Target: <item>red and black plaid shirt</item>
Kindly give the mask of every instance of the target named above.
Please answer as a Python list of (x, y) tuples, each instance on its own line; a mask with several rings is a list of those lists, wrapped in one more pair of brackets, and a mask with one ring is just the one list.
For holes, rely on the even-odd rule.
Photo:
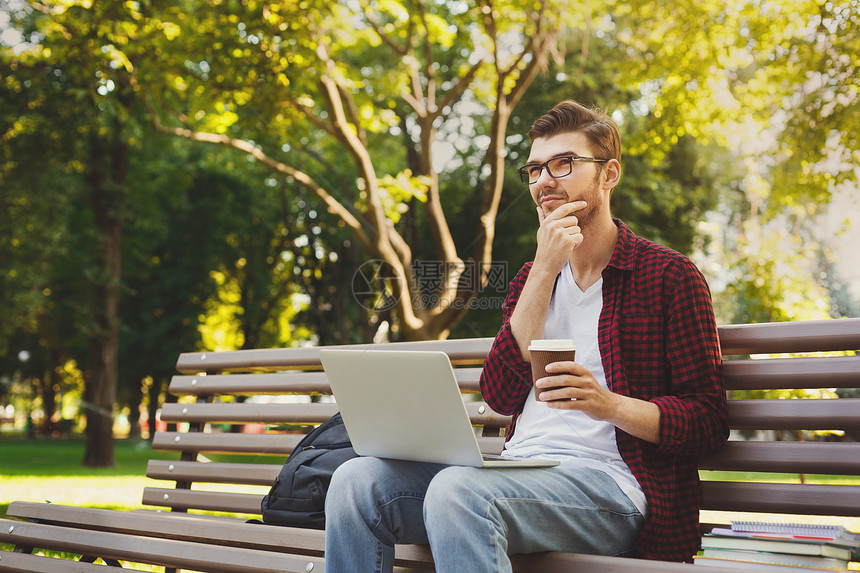
[[(661, 413), (659, 445), (654, 445), (616, 429), (618, 449), (641, 486), (648, 501), (647, 519), (635, 545), (640, 557), (689, 562), (699, 546), (699, 510), (700, 488), (697, 469), (697, 455), (719, 448), (728, 437), (726, 402), (719, 344), (709, 289), (705, 280), (694, 264), (681, 254), (636, 236), (621, 221), (615, 220), (620, 232), (611, 260), (603, 272), (603, 305), (598, 325), (599, 348), (608, 386), (612, 391), (658, 404)], [(511, 282), (503, 310), (504, 321), (484, 365), (480, 388), (486, 401), (496, 412), (515, 416), (507, 437), (514, 433), (516, 421), (532, 388), (530, 365), (523, 360), (509, 322), (532, 264), (527, 262)]]

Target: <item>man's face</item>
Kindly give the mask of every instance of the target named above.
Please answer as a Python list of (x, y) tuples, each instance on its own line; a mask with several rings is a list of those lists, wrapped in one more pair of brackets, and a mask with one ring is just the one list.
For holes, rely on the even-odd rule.
[[(594, 215), (602, 206), (605, 199), (600, 184), (601, 163), (574, 162), (572, 172), (568, 175), (556, 178), (549, 175), (545, 167), (537, 181), (529, 186), (531, 195), (536, 204), (540, 206), (546, 216), (565, 203), (580, 200), (586, 201), (588, 206), (576, 212), (580, 227), (585, 228)], [(571, 154), (583, 157), (594, 157), (590, 144), (584, 135), (578, 132), (568, 132), (545, 138), (534, 139), (527, 163), (543, 163), (554, 157)]]

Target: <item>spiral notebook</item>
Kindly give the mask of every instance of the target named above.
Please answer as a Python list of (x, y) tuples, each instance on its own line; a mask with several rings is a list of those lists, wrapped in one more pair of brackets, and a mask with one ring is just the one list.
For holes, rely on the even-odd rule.
[[(853, 532), (840, 525), (768, 522), (752, 521), (731, 521), (731, 532), (741, 534), (748, 534), (753, 535), (758, 534), (791, 537), (802, 539), (810, 539), (829, 540), (854, 546), (860, 545), (860, 533)], [(722, 533), (726, 530), (719, 530), (714, 533)]]

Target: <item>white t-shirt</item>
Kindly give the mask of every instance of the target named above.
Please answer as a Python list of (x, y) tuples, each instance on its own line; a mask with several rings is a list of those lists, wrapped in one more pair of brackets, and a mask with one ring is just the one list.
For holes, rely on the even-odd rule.
[[(530, 392), (522, 413), (518, 419), (514, 434), (505, 446), (505, 454), (522, 457), (544, 457), (566, 462), (575, 458), (584, 466), (600, 470), (610, 475), (642, 514), (646, 515), (647, 503), (640, 486), (618, 451), (615, 436), (615, 426), (608, 422), (595, 420), (583, 412), (549, 408), (534, 397), (534, 392)], [(544, 330), (544, 339), (572, 339), (576, 344), (576, 362), (586, 367), (603, 387), (607, 387), (598, 344), (598, 323), (602, 305), (602, 278), (583, 292), (574, 280), (569, 263), (559, 275), (550, 304)]]

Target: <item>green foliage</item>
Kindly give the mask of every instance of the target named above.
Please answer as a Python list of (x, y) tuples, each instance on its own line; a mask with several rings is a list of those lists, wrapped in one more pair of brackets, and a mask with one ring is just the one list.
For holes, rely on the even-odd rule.
[[(727, 288), (716, 293), (724, 322), (826, 318), (830, 307), (829, 294), (820, 280), (822, 259), (827, 266), (827, 247), (813, 231), (836, 186), (856, 186), (858, 157), (857, 132), (858, 91), (857, 86), (858, 4), (853, 0), (822, 4), (809, 1), (762, 4), (743, 1), (725, 4), (703, 3), (673, 7), (650, 4), (614, 13), (619, 27), (618, 39), (644, 53), (646, 63), (629, 61), (628, 73), (645, 88), (636, 106), (646, 105), (651, 126), (640, 143), (643, 152), (658, 159), (649, 149), (673, 134), (710, 138), (729, 149), (734, 155), (733, 182), (719, 186), (721, 205), (709, 223), (721, 228), (711, 236), (713, 283)], [(675, 10), (683, 10), (687, 17), (688, 27), (671, 25)], [(678, 36), (693, 32), (693, 42)], [(652, 29), (650, 35), (635, 33), (644, 28)]]
[[(293, 288), (288, 285), (293, 269), (282, 262), (283, 242), (292, 239), (284, 209), (271, 208), (291, 205), (270, 191), (286, 182), (265, 183), (271, 175), (258, 169), (250, 178), (244, 161), (230, 153), (194, 153), (189, 144), (153, 134), (142, 111), (144, 100), (127, 98), (137, 80), (129, 75), (138, 59), (148, 56), (149, 40), (172, 41), (174, 28), (161, 21), (148, 21), (131, 2), (71, 3), (60, 5), (21, 6), (8, 14), (22, 35), (16, 49), (2, 48), (3, 66), (13, 70), (0, 81), (0, 149), (1, 205), (12, 217), (3, 218), (0, 254), (0, 308), (8, 318), (0, 323), (0, 375), (8, 392), (9, 380), (32, 381), (44, 395), (41, 401), (50, 418), (55, 392), (67, 385), (63, 367), (71, 361), (81, 366), (88, 381), (97, 378), (92, 344), (104, 336), (105, 326), (120, 323), (119, 402), (130, 404), (134, 416), (147, 383), (152, 391), (151, 409), (153, 417), (162, 385), (172, 372), (176, 352), (199, 347), (198, 322), (217, 288), (209, 273), (219, 269), (239, 276), (244, 304), (238, 312), (243, 338), (250, 346), (288, 344), (310, 335), (307, 329), (291, 324)], [(100, 252), (106, 244), (120, 245), (119, 237), (103, 238), (100, 217), (125, 225), (122, 240), (123, 282), (120, 315), (102, 319), (100, 288), (116, 284)], [(267, 250), (259, 265), (248, 264), (254, 255)], [(31, 353), (28, 362), (18, 361), (20, 349)], [(156, 46), (153, 55), (164, 53)]]
[(828, 318), (830, 306), (829, 292), (811, 275), (810, 262), (815, 260), (820, 247), (813, 242), (807, 242), (782, 221), (775, 221), (763, 227), (746, 224), (736, 246), (737, 250), (724, 254), (730, 265), (728, 286), (726, 290), (735, 306), (731, 316), (732, 322), (774, 322), (790, 320), (811, 320)]
[[(564, 96), (593, 101), (614, 112), (625, 132), (626, 178), (615, 199), (616, 212), (642, 234), (687, 253), (708, 246), (697, 226), (731, 188), (729, 177), (742, 177), (721, 146), (735, 147), (739, 135), (774, 127), (781, 138), (791, 133), (773, 121), (775, 109), (781, 111), (781, 125), (804, 124), (800, 116), (818, 113), (816, 106), (797, 107), (795, 93), (806, 82), (804, 68), (823, 44), (840, 69), (829, 76), (837, 92), (818, 94), (821, 101), (830, 96), (838, 113), (852, 101), (850, 82), (853, 14), (849, 2), (803, 11), (743, 2), (671, 6), (642, 1), (602, 7), (598, 18), (590, 6), (551, 6), (547, 17), (560, 16), (564, 40), (554, 49), (557, 57), (513, 113), (509, 124), (520, 135), (534, 118)], [(525, 38), (517, 33), (535, 23), (526, 4), (417, 3), (412, 11), (394, 1), (360, 7), (349, 3), (311, 7), (308, 27), (292, 36), (290, 57), (280, 61), (274, 42), (280, 32), (270, 26), (245, 23), (260, 7), (251, 2), (224, 22), (213, 19), (187, 20), (187, 24), (211, 30), (235, 47), (232, 58), (219, 61), (235, 70), (225, 83), (212, 84), (210, 71), (195, 76), (178, 94), (173, 107), (195, 109), (195, 130), (235, 133), (260, 145), (272, 136), (290, 154), (283, 160), (296, 165), (295, 154), (310, 153), (322, 164), (343, 174), (335, 188), (338, 199), (363, 214), (370, 209), (365, 189), (374, 185), (342, 160), (356, 149), (342, 141), (341, 152), (327, 135), (324, 123), (334, 111), (318, 83), (329, 74), (350, 97), (349, 119), (354, 135), (369, 137), (373, 144), (366, 146), (377, 177), (384, 182), (404, 172), (433, 173), (419, 153), (433, 142), (433, 134), (415, 112), (435, 102), (418, 99), (410, 81), (426, 89), (441, 87), (439, 101), (458, 84), (481, 57), (492, 58), (497, 70), (523, 54)], [(487, 141), (492, 142), (492, 102), (498, 90), (511, 85), (517, 74), (506, 77), (499, 88), (490, 66), (478, 66), (464, 98), (433, 127), (456, 155), (439, 173), (440, 191), (458, 245), (475, 245), (474, 222), (487, 176)], [(434, 224), (411, 198), (410, 184), (401, 184), (401, 198), (392, 200), (391, 186), (382, 184), (386, 218), (408, 233), (414, 257), (434, 257)], [(803, 191), (784, 184), (783, 166), (813, 165), (813, 161), (783, 163), (780, 154), (772, 153), (781, 162), (758, 176), (773, 180), (774, 191), (765, 208), (776, 218), (792, 200), (811, 211), (804, 194), (826, 202), (828, 182), (845, 179), (822, 177), (802, 179)], [(211, 112), (189, 95), (193, 90), (211, 100), (211, 88), (233, 100), (221, 110), (222, 123), (207, 124)], [(291, 79), (283, 83), (287, 100), (270, 99), (271, 84), (251, 81), (265, 70), (283, 69)], [(509, 145), (508, 158), (514, 162), (526, 146), (523, 139)], [(503, 50), (489, 40), (490, 26), (507, 43)], [(832, 130), (815, 131), (833, 146)], [(836, 131), (850, 138), (853, 130), (842, 125)], [(198, 39), (183, 31), (177, 36), (194, 43)], [(847, 96), (834, 95), (849, 82)], [(821, 144), (812, 159), (821, 164)], [(265, 130), (253, 122), (267, 117)], [(260, 58), (256, 46), (268, 47)]]
[[(414, 177), (409, 169), (393, 176), (389, 174), (384, 175), (379, 181), (380, 194), (386, 216), (394, 223), (398, 223), (402, 215), (410, 209), (410, 204), (414, 204), (414, 201), (426, 202), (429, 184), (429, 177), (425, 176)], [(363, 211), (362, 205), (367, 195), (362, 193), (356, 206)]]

